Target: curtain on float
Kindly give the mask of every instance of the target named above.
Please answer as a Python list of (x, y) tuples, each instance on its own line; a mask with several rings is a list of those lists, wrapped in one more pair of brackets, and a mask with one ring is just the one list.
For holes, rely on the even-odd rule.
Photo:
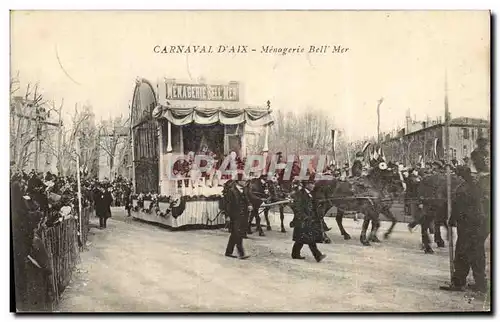
[(157, 106), (152, 113), (155, 118), (165, 118), (174, 125), (180, 126), (192, 123), (207, 125), (213, 124), (218, 122), (225, 125), (234, 125), (244, 123), (257, 127), (267, 125), (273, 123), (270, 110), (264, 108), (252, 107), (248, 107), (244, 109), (228, 108), (187, 107), (163, 106)]

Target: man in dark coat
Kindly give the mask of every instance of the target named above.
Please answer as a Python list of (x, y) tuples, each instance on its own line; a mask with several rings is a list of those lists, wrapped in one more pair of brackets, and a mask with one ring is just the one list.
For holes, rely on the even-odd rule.
[(355, 177), (360, 177), (362, 174), (362, 170), (363, 168), (362, 163), (361, 161), (363, 157), (363, 153), (361, 152), (357, 152), (356, 154), (356, 158), (353, 163), (352, 168), (352, 176)]
[(320, 252), (316, 244), (324, 241), (323, 234), (322, 220), (316, 212), (311, 193), (314, 187), (314, 182), (308, 181), (303, 184), (304, 188), (296, 192), (292, 195), (293, 201), (291, 205), (294, 213), (293, 226), (294, 230), (292, 240), (295, 242), (293, 246), (291, 255), (293, 259), (304, 259), (305, 257), (301, 256), (301, 250), (304, 244), (308, 245), (313, 255), (317, 262), (319, 262), (327, 256)]
[(22, 184), (20, 178), (13, 178), (11, 182), (11, 201), (10, 205), (12, 234), (12, 241), (14, 260), (14, 277), (16, 293), (16, 305), (18, 309), (23, 310), (26, 303), (27, 287), (27, 257), (30, 253), (33, 242), (34, 234), (34, 230), (42, 218), (42, 212), (36, 210), (38, 205), (27, 197), (25, 195), (24, 189)]
[(490, 232), (490, 201), (488, 187), (484, 180), (489, 180), (489, 177), (473, 178), (469, 168), (463, 166), (459, 173), (465, 180), (457, 189), (453, 197), (452, 206), (452, 212), (449, 225), (456, 226), (458, 235), (454, 261), (454, 269), (451, 285), (440, 287), (441, 289), (451, 291), (460, 291), (465, 289), (467, 276), (471, 268), (472, 269), (475, 285), (470, 286), (474, 290), (483, 293), (487, 293), (487, 286), (485, 268), (486, 264), (485, 253), (485, 242)]
[(422, 213), (418, 206), (420, 202), (418, 196), (418, 184), (420, 183), (421, 179), (417, 169), (411, 169), (408, 171), (403, 172), (403, 178), (406, 185), (405, 198), (405, 206), (407, 206), (408, 212), (413, 221), (408, 224), (408, 228), (410, 232), (419, 224), (422, 217)]
[(111, 217), (111, 209), (110, 209), (113, 199), (109, 188), (110, 188), (108, 184), (103, 184), (100, 189), (97, 199), (96, 204), (96, 214), (98, 218), (99, 216), (100, 228), (102, 229), (106, 228), (107, 219)]
[(484, 137), (479, 137), (477, 140), (478, 147), (471, 153), (471, 159), (473, 164), (475, 168), (478, 173), (485, 172), (489, 172), (490, 164), (490, 154), (487, 147), (489, 141)]
[(124, 197), (125, 209), (127, 212), (127, 217), (130, 217), (131, 215), (132, 201), (131, 197), (132, 191), (132, 183), (128, 183), (124, 185), (123, 191)]
[(238, 253), (240, 259), (245, 259), (250, 256), (245, 255), (243, 246), (242, 233), (246, 228), (246, 224), (248, 221), (249, 212), (251, 211), (250, 204), (245, 197), (242, 186), (241, 188), (236, 181), (229, 181), (224, 189), (225, 189), (224, 194), (225, 207), (228, 213), (230, 220), (230, 235), (224, 256), (236, 258), (233, 254), (234, 249), (236, 245)]

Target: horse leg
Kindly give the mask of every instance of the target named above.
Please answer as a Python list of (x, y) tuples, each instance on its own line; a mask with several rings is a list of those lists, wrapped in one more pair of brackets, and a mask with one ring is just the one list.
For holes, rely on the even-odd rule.
[(259, 231), (259, 236), (265, 236), (261, 225), (261, 221), (260, 216), (258, 212), (258, 208), (254, 208), (254, 215), (256, 222), (256, 226), (258, 233)]
[(384, 239), (388, 239), (394, 228), (397, 222), (395, 217), (392, 213), (389, 208), (385, 208), (383, 211), (383, 213), (387, 218), (391, 220), (391, 225), (388, 230), (384, 233)]
[(279, 207), (280, 214), (281, 230), (282, 233), (286, 233), (286, 231), (284, 225), (284, 208), (281, 204)]
[(438, 221), (440, 220), (435, 220), (434, 225), (434, 240), (435, 242), (439, 248), (443, 248), (445, 247), (445, 243), (442, 237), (441, 232), (441, 228), (442, 222)]
[(344, 240), (348, 240), (352, 238), (351, 237), (345, 230), (342, 223), (344, 212), (339, 210), (337, 210), (337, 214), (335, 218), (342, 236), (344, 237)]
[(267, 231), (271, 231), (272, 230), (269, 218), (269, 208), (267, 208), (264, 210), (264, 214), (266, 222), (266, 227)]
[(363, 221), (361, 235), (360, 234), (360, 239), (361, 243), (365, 246), (370, 246), (370, 243), (367, 238), (366, 235), (367, 230), (370, 222), (370, 218), (369, 216), (365, 216)]
[(253, 232), (252, 233), (252, 229), (251, 227), (254, 216), (254, 211), (252, 210), (249, 215), (248, 218), (248, 225), (247, 234), (252, 234)]
[(426, 216), (422, 221), (421, 227), (422, 233), (422, 242), (424, 249), (424, 253), (429, 254), (435, 253), (434, 252), (430, 244), (429, 229), (431, 225), (432, 219)]
[(378, 230), (380, 227), (380, 221), (378, 218), (372, 220), (372, 228), (370, 233), (369, 240), (370, 241), (378, 243), (382, 242), (378, 239), (377, 234)]

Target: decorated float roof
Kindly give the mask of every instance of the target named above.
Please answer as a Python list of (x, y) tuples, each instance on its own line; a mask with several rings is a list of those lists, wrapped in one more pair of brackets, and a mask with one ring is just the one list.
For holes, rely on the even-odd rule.
[(192, 123), (204, 125), (219, 123), (226, 125), (234, 125), (243, 123), (247, 123), (248, 125), (257, 127), (272, 124), (273, 120), (270, 108), (256, 107), (237, 108), (217, 107), (191, 107), (169, 106), (158, 105), (153, 112), (153, 117), (157, 119), (163, 118), (175, 125), (180, 126)]
[[(134, 127), (152, 119), (165, 119), (177, 126), (187, 125), (193, 123), (203, 125), (219, 123), (226, 125), (233, 125), (245, 123), (254, 127), (266, 126), (273, 123), (272, 112), (269, 106), (271, 102), (267, 102), (267, 106), (246, 106), (240, 101), (239, 84), (231, 81), (228, 85), (211, 85), (199, 84), (167, 83), (164, 93), (159, 85), (156, 91), (151, 83), (145, 79), (137, 79), (132, 102), (132, 123)], [(159, 97), (165, 97), (165, 104), (159, 103)], [(184, 91), (189, 87), (191, 91)]]

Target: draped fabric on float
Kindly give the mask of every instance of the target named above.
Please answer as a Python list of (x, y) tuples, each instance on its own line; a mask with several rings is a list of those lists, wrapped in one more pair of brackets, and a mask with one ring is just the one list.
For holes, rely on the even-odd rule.
[(186, 107), (166, 106), (157, 106), (152, 113), (155, 118), (165, 118), (174, 125), (180, 126), (193, 123), (204, 125), (219, 123), (226, 125), (234, 125), (243, 123), (247, 123), (248, 125), (257, 127), (272, 124), (273, 120), (271, 114), (271, 110), (257, 107), (248, 107), (243, 109), (231, 108)]

